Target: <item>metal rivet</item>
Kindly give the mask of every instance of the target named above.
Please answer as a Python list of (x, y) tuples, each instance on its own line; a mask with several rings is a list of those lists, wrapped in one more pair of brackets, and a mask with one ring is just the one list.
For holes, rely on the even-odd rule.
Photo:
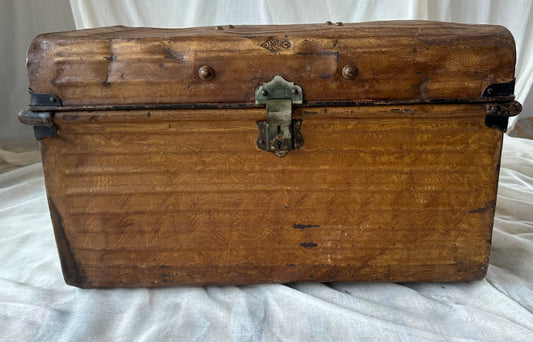
[(332, 25), (332, 22), (331, 21), (327, 21), (326, 20), (325, 25)]
[(352, 80), (356, 78), (358, 73), (358, 69), (353, 65), (345, 65), (342, 70), (342, 76), (346, 79)]
[(213, 68), (207, 65), (203, 65), (205, 66), (200, 67), (198, 71), (198, 75), (201, 79), (206, 80), (210, 80), (214, 78), (215, 74), (215, 72)]
[(493, 88), (488, 88), (487, 91), (488, 96), (489, 95), (493, 94), (494, 90)]
[(226, 28), (233, 29), (234, 27), (234, 26), (230, 24), (226, 26), (228, 27)]
[(336, 21), (335, 26), (343, 26), (343, 23), (341, 22), (337, 22)]
[(223, 27), (221, 26), (217, 26), (216, 25), (215, 30), (223, 30)]
[(270, 93), (266, 90), (264, 88), (261, 92), (261, 94), (264, 96), (266, 96)]

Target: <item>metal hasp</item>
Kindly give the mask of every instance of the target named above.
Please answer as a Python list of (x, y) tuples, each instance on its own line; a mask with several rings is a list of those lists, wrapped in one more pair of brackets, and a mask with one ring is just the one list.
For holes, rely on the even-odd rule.
[(300, 131), (301, 121), (292, 119), (292, 104), (302, 104), (303, 95), (301, 87), (287, 81), (280, 76), (276, 76), (270, 81), (257, 88), (255, 94), (256, 104), (266, 104), (267, 116), (267, 121), (258, 121), (259, 135), (257, 142), (258, 148), (273, 153), (279, 157), (285, 156), (289, 151), (300, 148), (303, 144), (303, 138)]
[(56, 136), (57, 134), (57, 130), (53, 123), (54, 110), (61, 105), (61, 100), (56, 96), (52, 94), (39, 93), (35, 92), (31, 89), (29, 89), (30, 97), (30, 103), (29, 110), (24, 110), (18, 113), (18, 117), (19, 121), (24, 124), (33, 126), (35, 138), (38, 140)]

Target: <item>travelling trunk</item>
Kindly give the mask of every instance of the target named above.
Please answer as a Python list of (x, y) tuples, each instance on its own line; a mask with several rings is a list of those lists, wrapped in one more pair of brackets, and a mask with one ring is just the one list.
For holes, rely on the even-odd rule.
[(229, 26), (177, 29), (111, 27), (40, 35), (31, 43), (27, 58), (31, 104), (18, 118), (33, 127), (41, 148), (48, 201), (64, 277), (68, 284), (83, 287), (146, 287), (180, 285), (279, 283), (302, 281), (460, 281), (480, 279), (486, 274), (495, 208), (502, 138), (509, 117), (518, 114), (521, 106), (514, 99), (515, 44), (509, 31), (499, 26), (414, 21), (349, 24), (335, 23), (277, 26)]

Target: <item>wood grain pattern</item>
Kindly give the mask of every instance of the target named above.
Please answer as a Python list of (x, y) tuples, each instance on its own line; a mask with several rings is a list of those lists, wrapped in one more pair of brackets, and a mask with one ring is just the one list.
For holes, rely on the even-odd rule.
[[(123, 104), (245, 103), (253, 103), (256, 87), (278, 75), (301, 86), (305, 92), (305, 101), (384, 101), (398, 99), (468, 99), (480, 97), (489, 84), (510, 82), (514, 78), (515, 46), (511, 35), (505, 27), (496, 26), (414, 21), (396, 22), (392, 21), (342, 25), (239, 26), (217, 29), (211, 27), (175, 30), (119, 27), (94, 29), (41, 35), (32, 42), (28, 52), (28, 69), (31, 88), (37, 92), (55, 94), (68, 106)], [(215, 77), (209, 82), (198, 77), (198, 69), (206, 64), (215, 70)], [(353, 81), (341, 77), (344, 65), (354, 65), (358, 70), (357, 76)]]
[[(57, 95), (63, 107), (39, 109), (52, 112), (58, 135), (41, 141), (46, 186), (57, 245), (66, 282), (81, 287), (114, 287), (225, 284), (307, 281), (451, 281), (481, 279), (486, 272), (495, 206), (502, 132), (485, 127), (486, 101), (512, 102), (513, 94), (483, 94), (487, 86), (514, 80), (515, 46), (511, 34), (504, 27), (416, 21), (331, 25), (250, 26), (161, 29), (115, 27), (39, 35), (30, 45), (27, 61), (30, 87), (36, 92)], [(266, 109), (254, 107), (255, 89), (279, 75), (303, 88), (303, 105), (293, 107), (293, 118), (302, 120), (303, 147), (281, 158), (257, 149), (257, 121), (266, 119)], [(202, 66), (211, 73), (204, 79), (197, 73)], [(339, 107), (324, 107), (323, 101)], [(351, 70), (344, 78), (342, 70)]]
[(390, 281), (449, 281), (478, 279), (485, 275), (493, 221), (502, 133), (484, 126), (485, 107), (481, 104), (297, 108), (293, 117), (302, 119), (303, 148), (280, 158), (260, 150), (255, 145), (258, 133), (255, 121), (265, 119), (265, 109), (115, 111), (111, 112), (57, 112), (54, 119), (59, 136), (42, 141), (43, 165), (52, 216), (66, 281), (80, 287), (155, 286), (186, 284), (240, 284), (274, 282), (371, 280)]

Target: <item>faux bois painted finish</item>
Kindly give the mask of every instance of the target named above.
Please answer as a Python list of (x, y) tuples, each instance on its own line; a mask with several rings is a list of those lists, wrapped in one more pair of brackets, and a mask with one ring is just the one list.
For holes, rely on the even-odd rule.
[[(223, 284), (310, 281), (451, 281), (481, 279), (486, 272), (495, 206), (502, 132), (487, 126), (499, 126), (519, 110), (513, 99), (515, 48), (511, 35), (503, 27), (415, 21), (281, 26), (230, 26), (172, 30), (116, 27), (40, 35), (31, 44), (28, 57), (30, 88), (35, 92), (54, 96), (51, 104), (36, 100), (20, 120), (39, 127), (47, 194), (64, 275), (68, 284), (83, 287), (114, 287)], [(298, 144), (282, 158), (260, 149), (263, 138)], [(263, 85), (281, 75), (292, 95)], [(267, 122), (276, 132), (260, 136), (258, 122)], [(266, 106), (258, 98), (271, 96)]]

